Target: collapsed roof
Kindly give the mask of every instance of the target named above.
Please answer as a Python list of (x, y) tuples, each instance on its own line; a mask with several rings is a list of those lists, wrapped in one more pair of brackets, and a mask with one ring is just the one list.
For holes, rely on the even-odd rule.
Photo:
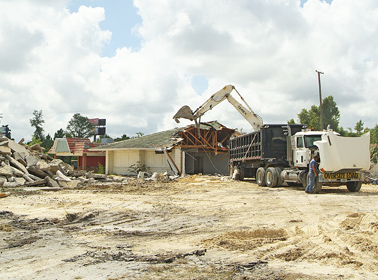
[(161, 151), (165, 149), (171, 149), (177, 145), (183, 148), (191, 148), (195, 147), (209, 150), (213, 150), (216, 152), (226, 152), (228, 151), (227, 147), (228, 141), (231, 136), (235, 131), (234, 129), (230, 129), (215, 121), (200, 124), (198, 128), (196, 125), (189, 125), (183, 128), (178, 128), (143, 136), (129, 139), (105, 145), (90, 149), (92, 151), (100, 151), (124, 149), (126, 150), (135, 149), (139, 149)]

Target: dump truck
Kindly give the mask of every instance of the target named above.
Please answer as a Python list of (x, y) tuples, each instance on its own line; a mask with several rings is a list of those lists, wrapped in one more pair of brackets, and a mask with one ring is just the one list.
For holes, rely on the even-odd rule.
[(260, 130), (230, 139), (229, 150), (230, 168), (231, 172), (237, 171), (241, 180), (247, 177), (254, 177), (259, 186), (275, 187), (284, 185), (301, 184), (306, 187), (309, 181), (308, 166), (315, 153), (319, 153), (320, 159), (319, 168), (320, 172), (315, 182), (314, 192), (319, 192), (323, 185), (339, 186), (344, 184), (350, 192), (356, 192), (360, 190), (364, 179), (363, 175), (370, 167), (370, 154), (369, 150), (370, 138), (369, 132), (359, 137), (342, 137), (331, 129), (320, 131), (312, 131), (303, 125), (275, 124), (273, 125), (263, 125)]
[[(342, 137), (336, 132), (329, 128), (322, 131), (314, 131), (301, 124), (263, 124), (262, 118), (255, 113), (232, 85), (228, 85), (214, 94), (202, 105), (193, 112), (188, 105), (182, 107), (173, 117), (177, 122), (179, 118), (185, 118), (199, 123), (201, 118), (207, 111), (212, 109), (222, 101), (228, 100), (235, 108), (251, 125), (255, 131), (230, 138), (229, 148), (230, 174), (238, 174), (238, 179), (255, 178), (259, 186), (275, 187), (285, 185), (302, 184), (305, 188), (309, 181), (308, 166), (315, 153), (319, 153), (320, 159), (319, 168), (320, 172), (315, 181), (314, 192), (319, 192), (323, 185), (339, 186), (344, 184), (350, 192), (358, 192), (364, 180), (364, 172), (370, 169), (370, 134), (367, 133), (359, 137)], [(233, 90), (237, 92), (247, 107), (239, 103), (230, 95)]]

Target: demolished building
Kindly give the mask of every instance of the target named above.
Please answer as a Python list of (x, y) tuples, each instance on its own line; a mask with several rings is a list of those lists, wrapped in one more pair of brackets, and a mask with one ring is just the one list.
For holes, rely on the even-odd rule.
[(160, 173), (167, 172), (172, 175), (193, 174), (221, 174), (225, 175), (229, 174), (228, 153), (227, 145), (230, 137), (234, 134), (235, 130), (226, 127), (216, 121), (201, 123), (198, 127), (195, 125), (190, 125), (183, 128), (178, 128), (113, 143), (90, 149), (90, 151), (102, 151), (106, 153), (105, 174), (131, 175), (136, 169), (129, 167), (145, 166), (150, 174), (155, 172)]
[(93, 143), (87, 138), (56, 138), (53, 145), (48, 153), (54, 155), (54, 158), (63, 157), (76, 157), (77, 159), (72, 162), (76, 170), (82, 170), (93, 171), (97, 172), (99, 164), (105, 167), (105, 153), (101, 151), (94, 151), (89, 149), (97, 147), (101, 144), (97, 143)]

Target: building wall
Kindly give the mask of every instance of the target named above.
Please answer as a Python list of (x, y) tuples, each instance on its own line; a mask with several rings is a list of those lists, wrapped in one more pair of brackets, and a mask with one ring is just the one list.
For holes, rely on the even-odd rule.
[(136, 164), (140, 159), (139, 155), (139, 151), (135, 150), (124, 151), (120, 150), (122, 151), (112, 151), (113, 155), (113, 163), (112, 170), (109, 170), (109, 173), (114, 174), (126, 175), (130, 174), (130, 173), (129, 169), (131, 165)]
[(214, 174), (229, 175), (229, 159), (228, 155), (224, 153), (216, 155), (212, 153), (198, 152), (187, 152), (185, 156), (185, 168), (187, 174), (196, 174), (200, 173), (205, 174)]
[(161, 173), (168, 172), (168, 174), (172, 175), (174, 174), (169, 165), (166, 157), (164, 153), (156, 153), (153, 151), (145, 151), (145, 164), (147, 165), (149, 172), (153, 173), (154, 172)]
[[(154, 172), (161, 173), (168, 172), (169, 175), (173, 175), (174, 173), (170, 166), (164, 153), (155, 153), (154, 151), (138, 150), (127, 150), (119, 151), (116, 150), (112, 151), (107, 151), (106, 158), (106, 174), (132, 175), (136, 175), (130, 172), (130, 166), (134, 164), (136, 165), (138, 161), (142, 164), (145, 164), (148, 168), (148, 172), (152, 173)], [(185, 174), (195, 174), (199, 173), (206, 174), (216, 174), (229, 175), (229, 167), (228, 163), (229, 159), (227, 154), (222, 154), (214, 155), (213, 153), (195, 152), (187, 152), (184, 156), (180, 148), (174, 148), (168, 153), (174, 161), (179, 171)], [(182, 172), (182, 168), (186, 168), (184, 172)], [(185, 158), (185, 163), (181, 161)]]
[[(156, 172), (161, 173), (168, 172), (168, 174), (173, 175), (174, 173), (171, 169), (169, 165), (166, 157), (164, 153), (155, 153), (155, 151), (143, 150), (121, 150), (119, 151), (116, 150), (112, 151), (107, 151), (106, 156), (106, 174), (133, 175), (130, 169), (130, 166), (138, 164), (138, 160), (141, 165), (145, 164), (146, 165), (150, 173)], [(180, 170), (181, 163), (176, 161), (178, 157), (177, 158), (177, 154), (181, 154), (174, 149), (170, 154), (173, 159), (174, 159), (177, 166)]]
[[(86, 158), (86, 162), (87, 170), (97, 170), (98, 166), (99, 163), (104, 166), (106, 166), (105, 160), (105, 156), (87, 156)], [(83, 156), (80, 156), (79, 159), (79, 166), (83, 166)]]

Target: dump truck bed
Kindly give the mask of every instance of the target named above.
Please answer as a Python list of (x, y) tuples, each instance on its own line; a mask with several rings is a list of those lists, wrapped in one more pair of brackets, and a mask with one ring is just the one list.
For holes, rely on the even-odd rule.
[(272, 162), (283, 162), (287, 163), (287, 144), (289, 140), (289, 137), (302, 129), (303, 125), (274, 124), (275, 125), (264, 125), (260, 130), (236, 137), (230, 140), (229, 153), (231, 163), (237, 161), (260, 160), (271, 160)]

